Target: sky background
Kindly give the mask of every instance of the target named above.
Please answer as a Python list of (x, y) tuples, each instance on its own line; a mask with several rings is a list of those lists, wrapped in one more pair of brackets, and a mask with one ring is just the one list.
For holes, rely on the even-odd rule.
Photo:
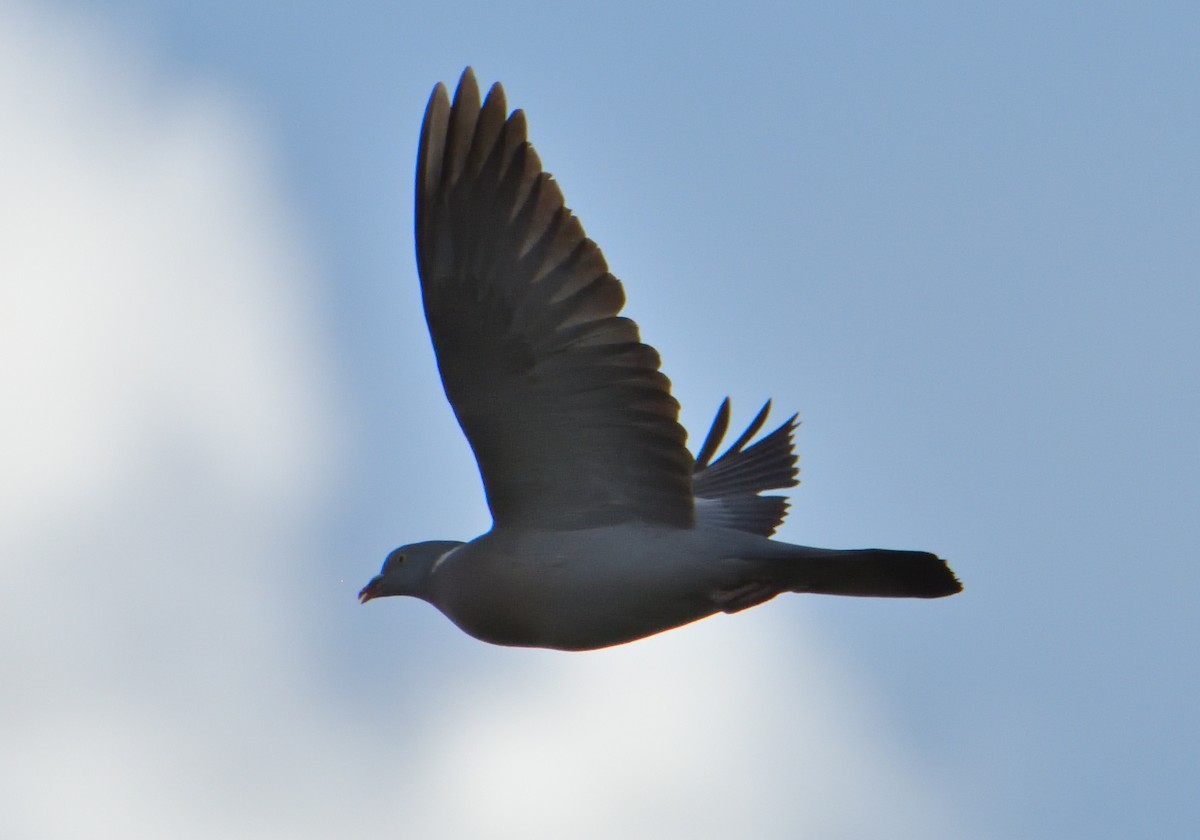
[[(1200, 7), (1193, 3), (840, 3), (373, 3), (0, 0), (0, 782), (0, 836), (11, 838), (642, 837), (1193, 838), (1200, 829), (1199, 657), (1200, 383)], [(435, 81), (453, 82), (467, 63), (528, 113), (531, 140), (628, 292), (628, 311), (660, 352), (696, 444), (725, 394), (743, 422), (770, 396), (781, 418), (799, 410), (802, 481), (781, 538), (817, 546), (925, 548), (950, 559), (965, 593), (936, 603), (790, 597), (612, 650), (582, 655), (494, 648), (465, 637), (431, 607), (405, 598), (359, 606), (354, 596), (395, 545), (427, 538), (471, 538), (490, 524), (473, 462), (441, 392), (419, 302), (411, 239), (412, 174), (422, 108)]]

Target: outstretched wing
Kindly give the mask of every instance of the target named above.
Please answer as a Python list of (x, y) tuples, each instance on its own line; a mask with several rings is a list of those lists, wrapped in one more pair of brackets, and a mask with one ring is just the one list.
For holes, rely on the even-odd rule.
[(640, 341), (636, 323), (617, 315), (624, 303), (623, 286), (609, 272), (598, 246), (587, 237), (527, 140), (523, 112), (508, 114), (502, 87), (494, 84), (483, 104), (472, 70), (465, 70), (451, 105), (444, 85), (435, 87), (424, 117), (417, 170), (416, 215), (417, 255), (425, 312), (446, 394), (476, 457), (495, 525), (574, 529), (639, 519), (683, 527), (693, 523), (692, 462), (668, 380), (659, 370), (659, 353)]

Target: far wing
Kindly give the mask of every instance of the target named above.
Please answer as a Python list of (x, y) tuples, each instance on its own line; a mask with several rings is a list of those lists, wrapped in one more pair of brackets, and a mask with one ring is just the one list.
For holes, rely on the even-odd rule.
[(789, 505), (786, 497), (760, 494), (770, 490), (788, 488), (798, 484), (797, 458), (793, 445), (793, 436), (797, 426), (797, 416), (793, 415), (783, 424), (751, 445), (746, 446), (762, 427), (770, 411), (771, 401), (767, 402), (745, 431), (719, 458), (713, 459), (728, 428), (730, 407), (728, 397), (722, 403), (695, 461), (694, 488), (697, 523), (705, 525), (725, 527), (771, 537), (786, 515)]

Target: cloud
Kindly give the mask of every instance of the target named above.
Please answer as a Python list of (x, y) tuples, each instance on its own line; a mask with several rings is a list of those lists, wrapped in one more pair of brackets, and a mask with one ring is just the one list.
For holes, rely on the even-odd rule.
[(353, 835), (634, 837), (773, 836), (957, 836), (947, 806), (933, 790), (936, 779), (892, 739), (862, 684), (811, 645), (813, 634), (769, 611), (714, 621), (638, 644), (586, 656), (483, 648), (409, 602), (380, 607), (454, 638), (438, 649), (450, 664), (432, 669), (415, 637), (345, 649), (363, 699), (338, 688), (322, 644), (331, 634), (311, 617), (329, 615), (328, 592), (314, 592), (313, 519), (336, 472), (338, 423), (320, 327), (311, 309), (315, 279), (272, 172), (269, 148), (252, 115), (219, 89), (179, 81), (91, 19), (8, 4), (0, 8), (0, 284), (0, 386), (7, 404), (0, 418), (0, 569), (0, 742), (0, 835), (7, 837), (303, 838)]
[(437, 728), (442, 734), (435, 755), (422, 763), (415, 799), (446, 799), (446, 790), (458, 791), (458, 806), (433, 815), (419, 812), (416, 836), (432, 836), (439, 828), (456, 837), (572, 836), (577, 838), (762, 836), (931, 837), (956, 835), (949, 811), (923, 785), (918, 770), (897, 749), (869, 698), (855, 695), (856, 681), (811, 645), (810, 634), (768, 612), (708, 620), (685, 630), (587, 656), (524, 654), (506, 678), (470, 680), (470, 687), (449, 694)]
[[(0, 591), (0, 659), (4, 666), (2, 785), (15, 800), (0, 816), (4, 836), (184, 836), (179, 827), (185, 795), (210, 788), (198, 776), (218, 743), (258, 724), (253, 707), (240, 705), (261, 681), (254, 668), (268, 662), (282, 690), (299, 674), (285, 644), (297, 620), (286, 611), (288, 552), (332, 465), (323, 354), (308, 305), (314, 281), (288, 222), (252, 117), (216, 91), (169, 81), (88, 20), (6, 4), (0, 12), (0, 226), (1, 234), (0, 389), (6, 395), (0, 428), (3, 587)], [(210, 836), (213, 826), (198, 822), (196, 836)]]

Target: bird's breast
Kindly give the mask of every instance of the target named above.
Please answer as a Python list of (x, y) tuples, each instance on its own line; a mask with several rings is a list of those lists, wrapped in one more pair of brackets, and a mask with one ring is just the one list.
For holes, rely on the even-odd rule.
[(489, 535), (456, 550), (442, 562), (433, 577), (431, 601), (462, 630), (479, 639), (500, 645), (545, 647), (576, 650), (598, 648), (626, 642), (702, 618), (714, 611), (703, 576), (694, 568), (681, 575), (677, 557), (640, 555), (653, 550), (653, 540), (612, 545), (611, 534), (594, 535), (584, 531), (552, 534)]

